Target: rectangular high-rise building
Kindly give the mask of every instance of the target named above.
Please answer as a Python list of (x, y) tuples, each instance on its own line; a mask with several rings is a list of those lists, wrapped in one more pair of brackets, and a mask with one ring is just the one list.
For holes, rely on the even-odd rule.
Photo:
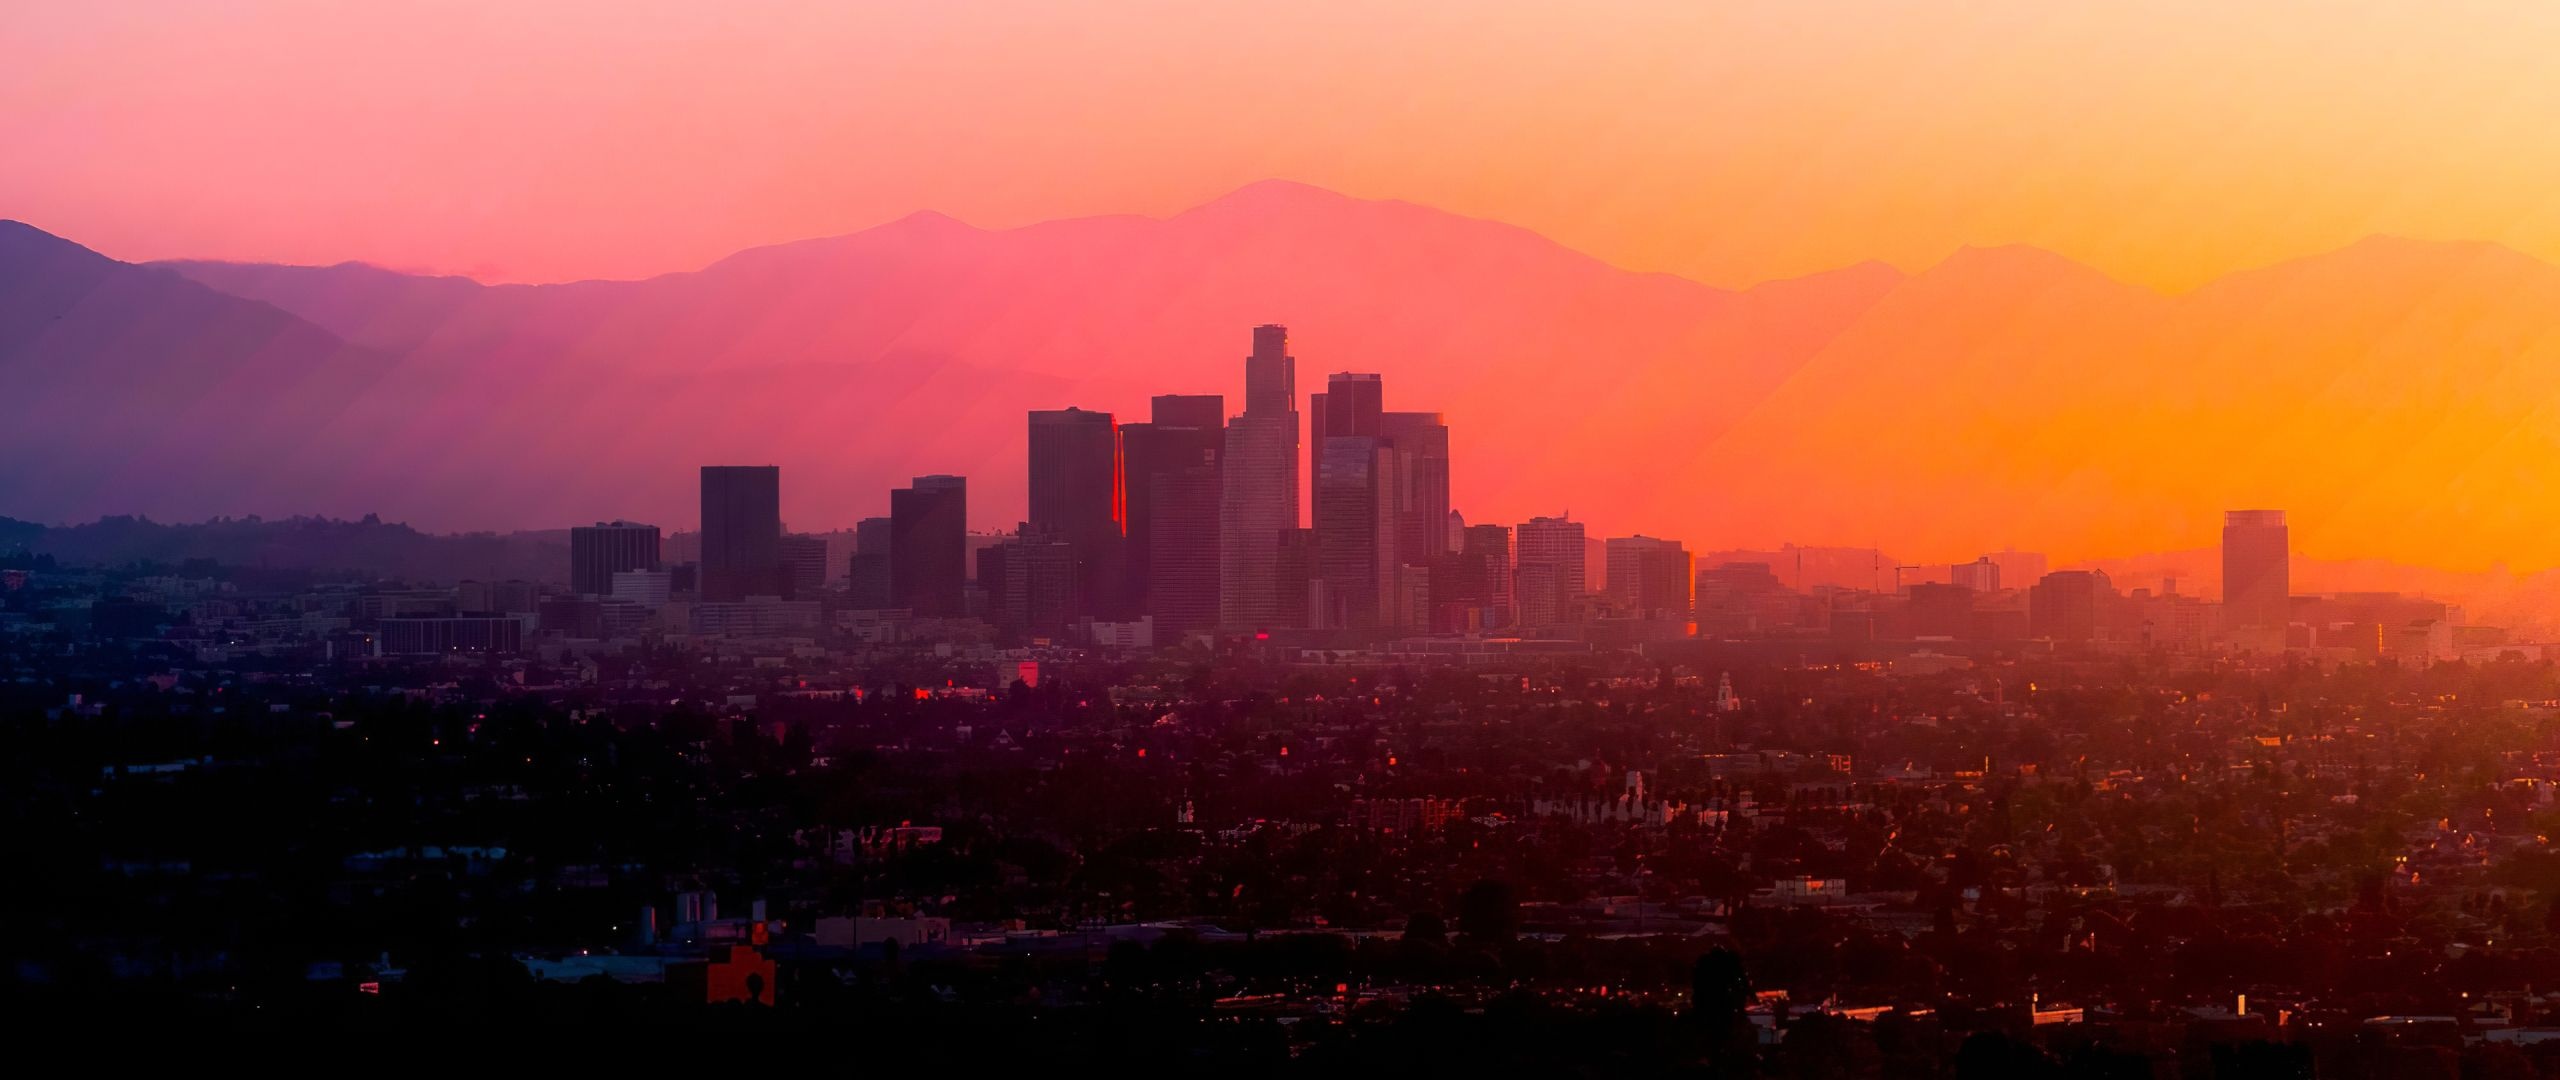
[(1318, 574), (1324, 585), (1325, 610), (1312, 613), (1325, 628), (1395, 626), (1406, 607), (1399, 583), (1404, 555), (1398, 546), (1409, 501), (1408, 460), (1390, 436), (1385, 420), (1382, 379), (1377, 374), (1344, 372), (1330, 376), (1325, 393), (1310, 396), (1311, 503), (1318, 554)]
[(1328, 606), (1319, 600), (1324, 588), (1318, 565), (1318, 548), (1313, 528), (1292, 528), (1283, 530), (1276, 552), (1273, 572), (1276, 582), (1277, 609), (1273, 625), (1290, 628), (1306, 628), (1319, 625), (1319, 615)]
[(599, 596), (611, 593), (613, 574), (624, 571), (655, 569), (660, 561), (661, 537), (659, 527), (617, 520), (612, 522), (572, 528), (570, 538), (570, 583), (572, 592), (580, 595)]
[(1586, 579), (1585, 525), (1562, 517), (1537, 517), (1516, 527), (1514, 536), (1519, 622), (1529, 626), (1547, 626), (1577, 621)]
[(1425, 565), (1450, 550), (1451, 524), (1451, 462), (1448, 428), (1438, 412), (1385, 412), (1380, 419), (1381, 433), (1397, 452), (1399, 473), (1392, 481), (1397, 487), (1395, 522), (1397, 551), (1401, 560), (1407, 565)]
[(1223, 398), (1213, 395), (1155, 397), (1151, 423), (1124, 428), (1130, 475), (1129, 572), (1141, 601), (1131, 610), (1153, 617), (1158, 642), (1171, 643), (1188, 634), (1216, 629), (1220, 622), (1224, 431), (1222, 427)]
[(2245, 631), (2280, 631), (2290, 623), (2289, 529), (2282, 510), (2236, 510), (2227, 512), (2222, 537), (2223, 624), (2228, 628)]
[(1373, 373), (1339, 372), (1328, 377), (1325, 391), (1311, 394), (1308, 416), (1308, 473), (1311, 493), (1325, 453), (1325, 439), (1336, 436), (1385, 437), (1382, 377)]
[[(1128, 596), (1125, 610), (1143, 615), (1156, 612), (1158, 528), (1165, 528), (1175, 543), (1189, 545), (1175, 557), (1183, 566), (1172, 572), (1196, 588), (1202, 572), (1195, 562), (1205, 557), (1208, 619), (1172, 631), (1176, 634), (1215, 627), (1218, 594), (1219, 462), (1225, 439), (1222, 396), (1216, 395), (1162, 395), (1154, 398), (1150, 422), (1121, 425), (1126, 477), (1127, 531), (1122, 562)], [(1180, 504), (1160, 511), (1159, 485), (1171, 485)], [(1168, 630), (1163, 618), (1156, 623), (1160, 634)]]
[(1332, 435), (1325, 438), (1314, 487), (1314, 529), (1317, 548), (1317, 571), (1327, 598), (1326, 610), (1312, 613), (1323, 628), (1363, 628), (1394, 624), (1388, 609), (1395, 603), (1397, 558), (1393, 520), (1395, 502), (1389, 479), (1398, 466), (1395, 451), (1376, 435)]
[(908, 488), (892, 489), (890, 523), (890, 606), (908, 608), (920, 615), (957, 617), (965, 614), (964, 582), (967, 576), (967, 507), (965, 478), (945, 475), (917, 476)]
[(1949, 583), (1919, 582), (1905, 586), (1899, 618), (1900, 637), (1964, 639), (1973, 636), (1973, 607), (1975, 590), (1967, 585)]
[(1454, 569), (1449, 575), (1435, 576), (1434, 585), (1452, 606), (1476, 611), (1475, 623), (1482, 628), (1489, 629), (1510, 625), (1514, 617), (1514, 595), (1512, 573), (1512, 528), (1499, 525), (1464, 526), (1460, 550), (1450, 559)]
[(1119, 568), (1126, 531), (1126, 491), (1121, 431), (1112, 413), (1071, 408), (1062, 410), (1036, 410), (1029, 413), (1029, 513), (1026, 533), (1061, 539), (1073, 547), (1078, 566), (1076, 607), (1079, 614), (1119, 614), (1124, 597)]
[(827, 544), (823, 536), (787, 535), (781, 538), (779, 562), (782, 566), (785, 591), (780, 594), (785, 599), (815, 600), (823, 590), (827, 577)]
[(886, 516), (861, 519), (856, 525), (855, 550), (850, 560), (848, 581), (851, 605), (856, 609), (873, 610), (891, 607), (891, 575), (892, 520)]
[(986, 590), (990, 621), (1011, 634), (1023, 637), (1050, 637), (1064, 633), (1073, 616), (1072, 606), (1076, 588), (1077, 560), (1073, 546), (1060, 538), (1024, 529), (1011, 538), (981, 549), (978, 557), (979, 583)]
[(1253, 330), (1253, 350), (1246, 362), (1245, 412), (1227, 422), (1222, 446), (1218, 538), (1218, 625), (1231, 630), (1254, 630), (1296, 625), (1295, 619), (1283, 614), (1303, 605), (1303, 598), (1285, 598), (1279, 568), (1283, 538), (1300, 527), (1300, 421), (1295, 402), (1295, 360), (1288, 354), (1286, 327), (1265, 324)]
[(779, 466), (704, 466), (701, 470), (701, 528), (700, 593), (705, 602), (736, 601), (750, 595), (780, 595), (783, 589), (780, 545)]
[(2097, 640), (2106, 626), (2108, 612), (2118, 597), (2107, 574), (2099, 570), (2067, 570), (2047, 574), (2028, 590), (2030, 636), (2060, 642), (2079, 643)]
[(1691, 610), (1691, 591), (1694, 585), (1691, 555), (1678, 541), (1641, 536), (1610, 538), (1605, 543), (1609, 595), (1614, 604), (1627, 613), (1646, 618), (1686, 618)]
[(1162, 427), (1217, 430), (1225, 423), (1224, 396), (1219, 394), (1189, 394), (1185, 395), (1156, 395), (1151, 400), (1150, 424)]

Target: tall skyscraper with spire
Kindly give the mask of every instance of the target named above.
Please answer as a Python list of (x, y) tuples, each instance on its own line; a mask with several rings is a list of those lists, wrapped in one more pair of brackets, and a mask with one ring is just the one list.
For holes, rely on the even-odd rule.
[(1227, 629), (1246, 630), (1275, 627), (1283, 610), (1279, 570), (1283, 536), (1299, 527), (1300, 420), (1295, 405), (1295, 358), (1289, 354), (1286, 327), (1266, 324), (1253, 329), (1253, 349), (1246, 361), (1245, 411), (1226, 422), (1219, 494), (1219, 550), (1218, 623)]

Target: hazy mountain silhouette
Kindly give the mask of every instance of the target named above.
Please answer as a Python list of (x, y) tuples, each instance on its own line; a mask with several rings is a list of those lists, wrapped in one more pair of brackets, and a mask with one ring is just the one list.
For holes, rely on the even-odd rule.
[[(1239, 393), (1248, 327), (1273, 320), (1293, 326), (1304, 392), (1333, 370), (1384, 371), (1392, 408), (1436, 408), (1450, 415), (1469, 509), (1589, 507), (1608, 501), (1576, 490), (1640, 482), (1646, 459), (1685, 452), (1741, 415), (1811, 351), (1900, 278), (1880, 264), (1739, 292), (1617, 269), (1523, 230), (1400, 203), (1357, 200), (1301, 185), (1264, 182), (1173, 218), (1096, 217), (993, 232), (925, 213), (856, 234), (744, 251), (700, 271), (638, 281), (489, 287), (352, 266), (322, 268), (173, 264), (194, 279), (291, 310), (358, 343), (407, 354), (402, 403), (474, 400), (473, 430), (534, 440), (521, 455), (464, 446), (470, 489), (445, 492), (434, 476), (404, 475), (408, 491), (452, 500), (400, 511), (410, 519), (515, 528), (532, 507), (575, 518), (621, 514), (689, 521), (690, 466), (723, 459), (784, 464), (788, 515), (813, 527), (881, 511), (886, 486), (922, 472), (971, 475), (974, 519), (1002, 526), (1020, 516), (1024, 409), (1078, 404), (1141, 419), (1151, 393)], [(366, 418), (365, 428), (403, 429), (397, 414)], [(1605, 478), (1577, 474), (1592, 461), (1608, 462)]]
[[(1168, 218), (1101, 217), (990, 231), (926, 213), (846, 236), (750, 249), (697, 271), (637, 281), (503, 287), (370, 268), (170, 263), (185, 278), (299, 317), (316, 345), (401, 358), (313, 435), (339, 455), (296, 505), (207, 503), (203, 512), (391, 513), (432, 528), (531, 528), (614, 515), (691, 523), (694, 466), (713, 461), (784, 464), (786, 515), (796, 527), (828, 527), (883, 510), (885, 488), (923, 471), (969, 474), (975, 524), (1001, 527), (1020, 515), (1025, 409), (1076, 404), (1141, 419), (1150, 393), (1239, 393), (1247, 326), (1291, 324), (1305, 392), (1339, 369), (1385, 372), (1391, 408), (1438, 408), (1453, 424), (1458, 506), (1478, 522), (1570, 509), (1602, 534), (1678, 535), (1694, 547), (1881, 542), (1908, 558), (1947, 559), (2011, 544), (2068, 558), (2210, 545), (2221, 508), (2266, 505), (2293, 510), (2298, 549), (2476, 569), (2498, 556), (2524, 567), (2560, 565), (2560, 539), (2535, 524), (2560, 487), (2551, 403), (2560, 391), (2560, 269), (2498, 247), (2378, 238), (2169, 296), (2124, 284), (2050, 252), (2017, 247), (1967, 249), (1915, 275), (1874, 263), (1738, 291), (1615, 268), (1517, 227), (1271, 181)], [(96, 362), (228, 371), (244, 361), (196, 345), (195, 320), (135, 295), (118, 324), (163, 326), (162, 346)], [(101, 512), (187, 513), (115, 487), (82, 497), (0, 481), (0, 512), (55, 520)], [(50, 275), (9, 247), (7, 280)]]
[(167, 269), (124, 264), (21, 223), (0, 221), (0, 385), (7, 388), (0, 452), (12, 465), (0, 472), (0, 504), (45, 517), (141, 508), (169, 514), (203, 515), (251, 506), (287, 505), (340, 474), (320, 450), (319, 432), (390, 370), (389, 357), (354, 347), (276, 307), (216, 291)]

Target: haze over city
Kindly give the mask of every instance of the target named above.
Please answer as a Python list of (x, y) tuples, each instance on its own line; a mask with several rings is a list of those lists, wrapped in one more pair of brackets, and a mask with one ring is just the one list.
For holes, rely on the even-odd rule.
[(0, 1019), (50, 1032), (109, 1018), (174, 1033), (605, 1031), (656, 1050), (844, 1044), (876, 1070), (1999, 1078), (2560, 1077), (2560, 441), (2560, 153), (2538, 135), (2560, 108), (2560, 7), (2468, 0), (2436, 4), (1378, 0), (1259, 5), (1099, 2), (134, 1), (30, 6), (0, 28), (0, 828)]
[[(0, 486), (22, 517), (380, 514), (431, 529), (519, 529), (629, 514), (682, 525), (685, 463), (737, 455), (794, 466), (793, 524), (846, 527), (897, 477), (938, 469), (981, 476), (979, 528), (1019, 518), (1015, 411), (1049, 402), (1134, 412), (1150, 391), (1214, 391), (1238, 325), (1287, 322), (1314, 370), (1387, 370), (1456, 419), (1460, 504), (1511, 519), (1569, 508), (1608, 527), (1728, 545), (1877, 544), (1914, 559), (2009, 545), (2092, 559), (2204, 548), (2225, 506), (2293, 506), (2305, 555), (2467, 572), (2560, 566), (2560, 545), (2535, 508), (2560, 487), (2547, 417), (2556, 272), (2547, 154), (2485, 137), (2560, 92), (2501, 11), (2473, 4), (2309, 20), (2283, 6), (2149, 5), (2103, 13), (1995, 3), (1950, 16), (1924, 5), (1602, 5), (1573, 15), (1463, 5), (1241, 13), (1128, 4), (1099, 11), (781, 5), (716, 16), (689, 7), (459, 6), (386, 34), (393, 9), (277, 4), (219, 15), (174, 4), (144, 19), (53, 7), (5, 28), (34, 60), (0, 78), (0, 135), (43, 166), (0, 176), (0, 212), (113, 257), (337, 266), (298, 276), (182, 261), (181, 274), (295, 317), (225, 332), (276, 390), (271, 468), (230, 469), (226, 436), (93, 403), (89, 350), (149, 349), (134, 365), (184, 362), (131, 329), (13, 344), (13, 367), (45, 404), (14, 445), (78, 448), (64, 468)], [(642, 284), (524, 292), (360, 273), (345, 261), (501, 282), (663, 276)], [(207, 297), (62, 294), (88, 314), (109, 303), (200, 305), (147, 320), (236, 319)], [(61, 256), (13, 232), (11, 274)], [(2287, 50), (2239, 49), (2285, 26)], [(738, 53), (722, 34), (790, 44)], [(1390, 45), (1429, 41), (1413, 70)]]

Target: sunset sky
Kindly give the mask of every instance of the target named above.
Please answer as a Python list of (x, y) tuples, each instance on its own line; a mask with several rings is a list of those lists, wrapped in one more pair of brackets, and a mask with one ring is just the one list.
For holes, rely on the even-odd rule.
[(2169, 289), (2381, 233), (2490, 240), (2560, 259), (2560, 148), (2547, 135), (2560, 109), (2559, 4), (2462, 2), (2375, 4), (2155, 0), (2143, 3), (1502, 2), (1230, 4), (1016, 0), (867, 3), (120, 1), (16, 5), (0, 24), (1, 211), (128, 260), (182, 256), (325, 263), (351, 259), (507, 281), (636, 276), (695, 267), (748, 245), (852, 231), (929, 207), (987, 227), (1098, 213), (1165, 214), (1271, 176), (1510, 221), (1621, 265), (1736, 286), (1875, 258), (1917, 268), (1969, 242), (2043, 245), (2129, 281)]

